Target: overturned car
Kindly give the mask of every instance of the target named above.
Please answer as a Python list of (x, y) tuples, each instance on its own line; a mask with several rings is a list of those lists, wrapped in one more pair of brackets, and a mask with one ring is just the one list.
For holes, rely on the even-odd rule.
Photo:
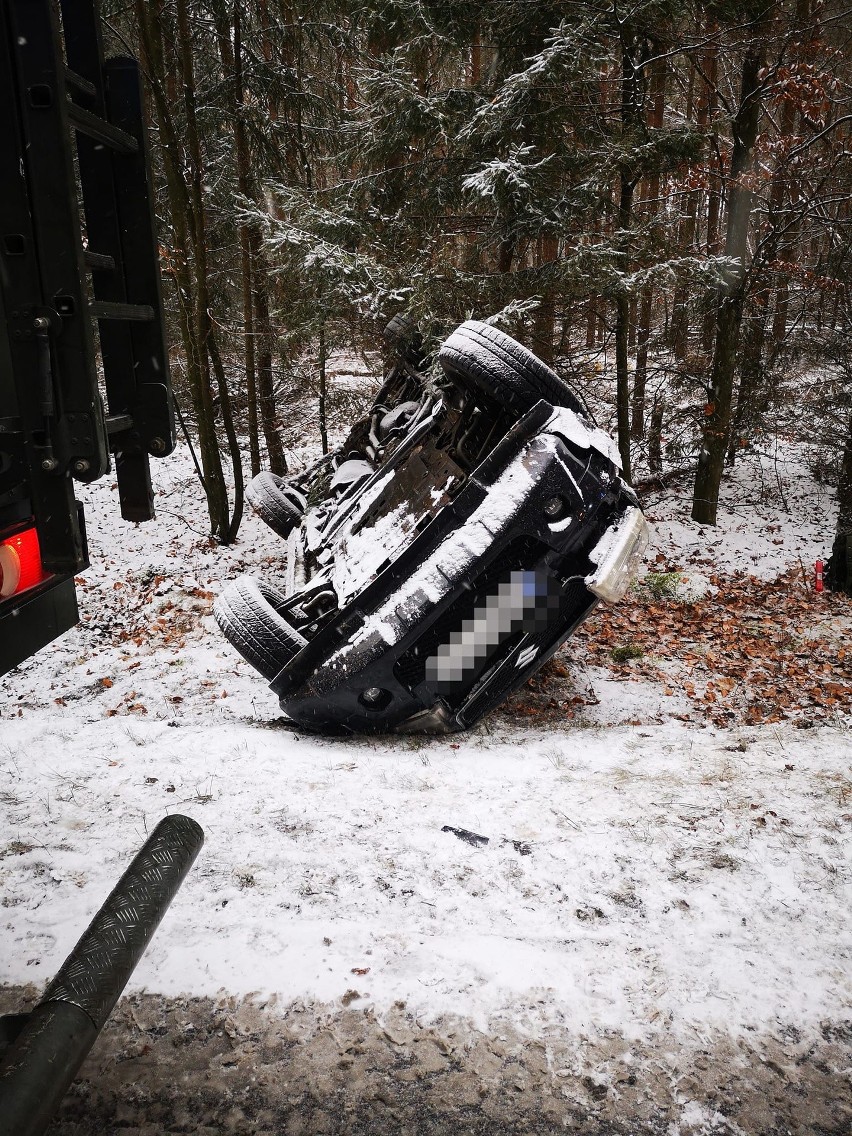
[(609, 437), (597, 428), (576, 395), (550, 368), (510, 337), (489, 324), (471, 320), (461, 325), (440, 347), (440, 378), (429, 378), (413, 326), (400, 316), (388, 326), (398, 355), (368, 415), (356, 423), (341, 448), (295, 478), (283, 479), (264, 472), (252, 481), (248, 498), (286, 543), (284, 586), (244, 576), (230, 584), (215, 603), (215, 617), (228, 640), (270, 683), (287, 715), (301, 726), (330, 731), (453, 732), (471, 726), (519, 686), (556, 651), (601, 599), (612, 603), (625, 594), (647, 543), (647, 528), (633, 490), (620, 478), (617, 454)]

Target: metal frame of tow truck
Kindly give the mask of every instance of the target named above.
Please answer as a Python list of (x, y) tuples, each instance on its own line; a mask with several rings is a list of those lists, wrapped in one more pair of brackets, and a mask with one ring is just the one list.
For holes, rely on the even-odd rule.
[(174, 450), (175, 435), (138, 64), (128, 57), (105, 59), (98, 0), (0, 0), (0, 269), (0, 541), (18, 526), (36, 526), (46, 580), (30, 591), (0, 601), (0, 674), (5, 673), (78, 620), (73, 576), (88, 565), (83, 512), (75, 500), (73, 481), (90, 482), (104, 475), (115, 461), (122, 517), (133, 522), (154, 517), (148, 455), (163, 456)]

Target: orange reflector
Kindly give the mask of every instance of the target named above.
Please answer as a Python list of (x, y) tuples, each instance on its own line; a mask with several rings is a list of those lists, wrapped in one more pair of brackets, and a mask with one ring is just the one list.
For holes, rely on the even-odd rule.
[(50, 575), (42, 566), (37, 530), (31, 528), (0, 541), (0, 599), (5, 599), (29, 589), (40, 583)]

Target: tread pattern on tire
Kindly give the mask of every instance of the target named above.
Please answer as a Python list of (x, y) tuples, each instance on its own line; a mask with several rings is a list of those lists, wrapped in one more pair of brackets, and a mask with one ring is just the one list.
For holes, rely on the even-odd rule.
[(390, 345), (402, 344), (407, 345), (418, 333), (418, 329), (414, 320), (409, 316), (403, 313), (398, 313), (392, 317), (383, 330), (383, 338)]
[(515, 410), (526, 411), (542, 398), (556, 406), (564, 406), (586, 418), (586, 409), (571, 389), (554, 371), (517, 341), (491, 325), (470, 319), (458, 327), (443, 344), (439, 353), (439, 360), (448, 377), (470, 383), (499, 401), (507, 401)]
[(247, 500), (265, 523), (278, 535), (286, 539), (294, 527), (300, 523), (304, 510), (304, 498), (281, 477), (268, 471), (262, 471), (251, 480), (246, 489)]
[(275, 609), (285, 601), (284, 593), (275, 586), (246, 575), (232, 582), (221, 594), (214, 605), (214, 615), (222, 632), (243, 658), (270, 681), (307, 644), (307, 640)]

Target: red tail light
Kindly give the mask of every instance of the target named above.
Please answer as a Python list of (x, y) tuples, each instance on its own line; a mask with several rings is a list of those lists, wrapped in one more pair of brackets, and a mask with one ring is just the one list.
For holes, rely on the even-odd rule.
[(44, 570), (41, 560), (37, 529), (30, 528), (0, 541), (0, 599), (5, 599), (25, 591), (40, 583), (50, 575)]

